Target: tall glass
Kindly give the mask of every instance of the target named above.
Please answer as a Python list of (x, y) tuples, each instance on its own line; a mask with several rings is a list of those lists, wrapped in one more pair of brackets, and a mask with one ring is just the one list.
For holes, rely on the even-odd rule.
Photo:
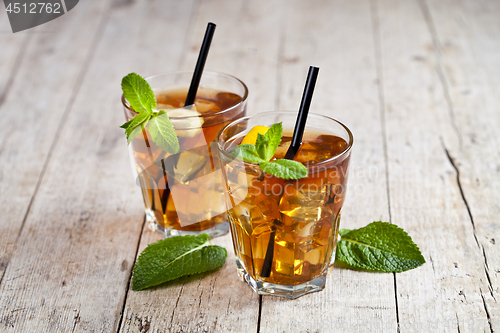
[(354, 137), (347, 127), (332, 118), (315, 114), (309, 114), (301, 147), (294, 159), (304, 164), (308, 171), (308, 177), (297, 180), (284, 180), (262, 172), (257, 165), (234, 159), (230, 152), (255, 125), (269, 126), (282, 121), (284, 130), (282, 142), (273, 158), (283, 158), (289, 147), (297, 112), (279, 112), (262, 113), (239, 119), (226, 126), (219, 134), (217, 140), (225, 184), (226, 202), (239, 275), (259, 294), (295, 298), (324, 288), (328, 268), (334, 261), (342, 206), (345, 196), (350, 153)]
[[(149, 124), (142, 132), (133, 139), (129, 146), (129, 150), (135, 178), (142, 191), (148, 224), (152, 230), (161, 232), (166, 236), (206, 233), (214, 237), (227, 233), (229, 229), (227, 221), (218, 155), (213, 146), (218, 132), (227, 124), (245, 115), (248, 90), (245, 84), (234, 76), (208, 71), (203, 73), (194, 105), (183, 107), (192, 76), (192, 71), (178, 71), (153, 76), (146, 78), (155, 93), (158, 110), (165, 110), (175, 130), (180, 146), (179, 153), (169, 154), (157, 146), (151, 136)], [(137, 114), (122, 95), (123, 108), (127, 122)]]

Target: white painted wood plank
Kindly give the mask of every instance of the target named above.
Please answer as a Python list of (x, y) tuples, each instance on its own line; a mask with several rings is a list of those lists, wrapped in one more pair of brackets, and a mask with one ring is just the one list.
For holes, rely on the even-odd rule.
[(448, 158), (443, 143), (443, 138), (453, 138), (455, 133), (442, 83), (439, 79), (433, 41), (421, 7), (417, 1), (407, 1), (379, 0), (377, 14), (380, 24), (380, 42), (384, 106), (387, 132), (390, 208), (392, 222), (403, 227), (420, 247), (428, 263), (417, 269), (396, 275), (398, 310), (401, 332), (425, 331), (430, 332), (480, 332), (490, 330), (482, 298), (488, 287), (485, 277), (482, 254), (475, 242), (473, 228), (457, 182), (455, 169)]
[[(257, 330), (259, 305), (258, 298), (237, 276), (233, 248), (230, 235), (214, 239), (213, 243), (225, 247), (228, 251), (228, 258), (223, 268), (200, 279), (190, 278), (169, 284), (153, 290), (139, 292), (129, 291), (121, 330), (125, 332), (138, 332), (145, 327), (152, 331), (185, 332), (252, 332)], [(236, 76), (248, 85), (250, 94), (248, 113), (252, 113), (261, 108), (273, 109), (277, 63), (279, 33), (269, 34), (270, 30), (279, 32), (281, 21), (273, 14), (282, 7), (282, 1), (255, 1), (251, 3), (243, 1), (212, 1), (200, 3), (195, 9), (180, 67), (184, 69), (194, 68), (206, 26), (209, 21), (216, 23), (217, 27), (206, 66), (207, 70), (223, 72)], [(140, 251), (159, 237), (146, 230), (141, 240)], [(268, 41), (263, 43), (265, 37)]]
[[(287, 7), (287, 28), (284, 34), (279, 108), (298, 110), (308, 69), (312, 65), (321, 67), (310, 111), (330, 116), (340, 120), (352, 130), (354, 139), (348, 190), (340, 228), (358, 228), (378, 220), (389, 221), (382, 133), (371, 12), (369, 1), (317, 1), (309, 2), (295, 1)], [(367, 332), (382, 328), (386, 331), (396, 331), (396, 312), (393, 274), (377, 274), (334, 268), (328, 277), (325, 290), (292, 301), (263, 296), (260, 332)]]
[[(16, 75), (10, 84), (9, 93), (0, 107), (0, 173), (0, 205), (2, 212), (0, 219), (0, 281), (9, 261), (31, 200), (36, 191), (37, 185), (52, 144), (57, 135), (57, 130), (72, 100), (74, 89), (78, 84), (85, 69), (85, 63), (90, 58), (91, 46), (97, 30), (96, 28), (107, 5), (100, 4), (95, 6), (83, 5), (74, 13), (62, 16), (55, 20), (30, 30), (30, 41)], [(6, 48), (2, 45), (0, 53), (10, 49), (10, 44)], [(18, 40), (11, 38), (15, 49)], [(72, 30), (74, 26), (83, 27), (77, 31)], [(16, 39), (27, 33), (20, 32)], [(1, 34), (0, 40), (6, 35)], [(5, 81), (2, 76), (0, 83)]]
[[(141, 74), (173, 70), (177, 66), (190, 12), (190, 2), (118, 2), (112, 9), (89, 68), (61, 131), (46, 171), (0, 288), (0, 328), (5, 331), (49, 332), (86, 331), (108, 332), (117, 330), (141, 230), (144, 213), (140, 190), (134, 184), (123, 130), (117, 127), (125, 121), (120, 103), (120, 81), (125, 74), (134, 70)], [(87, 14), (85, 23), (72, 22), (77, 28), (91, 24), (99, 24), (91, 19), (96, 12), (96, 2), (81, 2), (72, 12)], [(39, 108), (49, 114), (51, 110), (59, 110), (60, 105), (50, 105), (53, 109), (43, 104)], [(66, 84), (60, 77), (56, 76), (58, 85)], [(176, 34), (165, 34), (165, 31), (176, 31)], [(56, 64), (51, 64), (51, 68), (57, 68)], [(26, 162), (32, 162), (27, 155)], [(70, 30), (74, 39), (75, 31)]]
[(437, 46), (437, 53), (441, 61), (442, 77), (448, 89), (451, 111), (454, 116), (454, 120), (460, 141), (457, 145), (455, 137), (444, 137), (444, 142), (459, 173), (460, 184), (474, 223), (478, 245), (483, 253), (485, 276), (481, 273), (480, 278), (487, 281), (489, 290), (480, 290), (491, 319), (491, 330), (500, 331), (500, 249), (497, 242), (500, 238), (499, 206), (500, 194), (500, 134), (498, 130), (500, 123), (500, 114), (497, 109), (500, 104), (500, 31), (500, 3), (492, 1), (458, 2), (440, 1), (423, 2), (424, 9), (429, 11), (428, 19), (433, 27)]

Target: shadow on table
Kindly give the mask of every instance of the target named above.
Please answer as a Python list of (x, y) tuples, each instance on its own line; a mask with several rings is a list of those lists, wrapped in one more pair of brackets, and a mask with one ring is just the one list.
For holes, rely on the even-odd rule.
[(390, 272), (385, 272), (377, 271), (362, 269), (355, 267), (349, 265), (349, 264), (342, 262), (336, 260), (333, 269), (347, 270), (345, 269), (358, 271), (362, 272), (377, 273), (392, 273)]

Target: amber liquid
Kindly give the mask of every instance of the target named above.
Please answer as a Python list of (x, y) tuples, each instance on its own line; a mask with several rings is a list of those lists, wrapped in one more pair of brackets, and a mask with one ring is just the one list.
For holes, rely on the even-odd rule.
[[(179, 117), (178, 110), (174, 111), (169, 110), (184, 107), (184, 103), (187, 93), (187, 89), (156, 92), (157, 109), (162, 109), (167, 111), (175, 128), (181, 149), (178, 154), (168, 154), (156, 145), (151, 139), (148, 127), (131, 142), (134, 157), (138, 174), (138, 182), (142, 189), (146, 210), (153, 213), (158, 224), (164, 228), (188, 231), (202, 231), (213, 227), (220, 223), (226, 221), (223, 187), (220, 178), (215, 177), (209, 188), (200, 177), (212, 174), (219, 167), (217, 152), (212, 150), (210, 143), (214, 142), (217, 134), (228, 123), (245, 115), (244, 105), (240, 104), (242, 97), (232, 93), (203, 88), (199, 88), (195, 101), (195, 106), (200, 115), (198, 122), (190, 123), (184, 119), (177, 123), (174, 117), (170, 116), (170, 112), (177, 112), (176, 116)], [(177, 191), (175, 204), (170, 191), (170, 187), (178, 184)], [(201, 221), (196, 223), (181, 226), (180, 218), (184, 221)], [(219, 114), (213, 114), (220, 111), (224, 111)], [(193, 205), (193, 199), (197, 204)], [(217, 214), (213, 212), (223, 212)]]
[[(345, 140), (336, 136), (306, 133), (300, 149), (294, 159), (310, 167), (308, 177), (298, 180), (285, 180), (263, 173), (257, 168), (234, 161), (225, 165), (226, 182), (228, 197), (233, 207), (228, 213), (238, 264), (255, 280), (284, 285), (296, 285), (310, 281), (317, 276), (324, 275), (329, 266), (333, 261), (332, 255), (335, 250), (340, 218), (340, 212), (344, 201), (349, 157), (337, 161), (313, 164), (341, 154), (349, 146)], [(290, 144), (291, 136), (285, 136), (273, 158), (283, 158)]]

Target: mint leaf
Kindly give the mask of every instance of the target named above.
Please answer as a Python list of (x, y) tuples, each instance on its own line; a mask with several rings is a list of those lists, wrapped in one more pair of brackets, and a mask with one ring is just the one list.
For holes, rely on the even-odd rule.
[(163, 150), (169, 153), (175, 154), (179, 151), (180, 147), (179, 142), (177, 137), (173, 126), (166, 112), (162, 110), (160, 112), (153, 114), (153, 115), (149, 123), (149, 132), (153, 141)]
[(351, 268), (387, 272), (400, 272), (415, 268), (425, 263), (425, 260), (418, 247), (404, 230), (392, 224), (385, 222), (373, 222), (365, 227), (355, 230), (347, 230), (343, 229), (339, 232), (341, 239), (337, 246), (336, 257), (337, 261)]
[(279, 159), (271, 162), (265, 162), (260, 164), (260, 169), (267, 173), (271, 174), (277, 177), (284, 179), (297, 179), (302, 178), (307, 176), (307, 170), (305, 166), (299, 162), (291, 160)]
[(268, 158), (269, 153), (268, 146), (269, 143), (265, 136), (259, 133), (257, 137), (255, 145), (255, 149), (258, 154), (259, 157), (265, 161), (269, 161), (272, 157), (274, 153)]
[(133, 119), (131, 119), (131, 120), (121, 125), (120, 128), (127, 129), (128, 125), (129, 126)]
[(274, 155), (274, 154), (278, 147), (281, 142), (282, 130), (282, 123), (280, 122), (272, 125), (266, 132), (263, 136), (260, 132), (257, 137), (256, 144), (255, 143), (256, 150), (260, 157), (266, 161), (270, 161)]
[(128, 144), (144, 129), (145, 125), (147, 122), (151, 117), (151, 115), (147, 113), (140, 113), (135, 116), (129, 123), (128, 121), (128, 126), (125, 131), (126, 137), (127, 135), (127, 140)]
[(223, 247), (209, 245), (210, 236), (203, 234), (196, 236), (177, 236), (165, 239), (149, 245), (140, 255), (133, 269), (132, 288), (135, 291), (146, 289), (183, 276), (200, 273), (216, 269), (222, 267), (227, 257), (227, 252)]
[(154, 93), (149, 84), (144, 78), (135, 73), (130, 73), (122, 79), (121, 85), (124, 96), (134, 110), (139, 113), (152, 113), (152, 109), (156, 108), (156, 99)]
[(127, 134), (127, 143), (130, 144), (130, 142), (142, 132), (145, 128), (145, 124), (143, 123), (133, 129), (132, 130), (131, 132)]
[(230, 153), (234, 157), (240, 158), (246, 162), (251, 163), (259, 164), (260, 169), (270, 174), (283, 179), (297, 179), (307, 177), (307, 168), (301, 163), (292, 160), (280, 159), (269, 162), (273, 157), (277, 149), (281, 142), (282, 130), (282, 122), (273, 124), (264, 135), (258, 133), (255, 145), (249, 144), (241, 144), (234, 148)]
[(339, 235), (342, 236), (352, 231), (353, 230), (347, 229), (340, 229), (339, 231)]
[(158, 112), (152, 110), (156, 107), (156, 99), (154, 93), (149, 84), (145, 79), (135, 73), (130, 73), (122, 79), (122, 88), (124, 96), (133, 108), (138, 114), (131, 120), (120, 126), (126, 129), (125, 133), (127, 137), (128, 144), (144, 129), (148, 121), (150, 120), (149, 130), (152, 140), (164, 151), (174, 154), (178, 152), (180, 148), (178, 139), (174, 129), (166, 112), (162, 110)]
[(266, 156), (270, 156), (265, 160), (269, 161), (273, 156), (281, 142), (282, 132), (283, 131), (282, 127), (282, 123), (280, 122), (281, 123), (276, 123), (271, 126), (266, 132), (264, 135), (267, 140), (268, 144), (267, 148), (268, 152)]
[(251, 144), (241, 144), (234, 148), (230, 153), (231, 155), (235, 157), (240, 158), (244, 161), (249, 163), (253, 163), (257, 164), (265, 162), (259, 155), (256, 150), (256, 146), (255, 146)]

